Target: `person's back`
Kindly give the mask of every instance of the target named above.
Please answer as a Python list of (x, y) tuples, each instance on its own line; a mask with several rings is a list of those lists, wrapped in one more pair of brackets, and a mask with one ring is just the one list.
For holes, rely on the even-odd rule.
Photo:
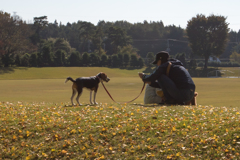
[(180, 61), (175, 59), (171, 59), (166, 63), (169, 63), (169, 61), (172, 65), (169, 72), (169, 78), (174, 82), (178, 89), (179, 88), (186, 88), (190, 87), (188, 86), (195, 87), (195, 85), (188, 71), (185, 69)]
[(163, 89), (162, 90), (166, 99), (166, 101), (165, 102), (170, 104), (173, 103), (183, 104), (191, 100), (194, 96), (195, 89), (195, 85), (188, 71), (185, 69), (180, 61), (175, 59), (170, 59), (169, 61), (169, 56), (168, 52), (162, 51), (158, 53), (157, 52), (155, 60), (152, 64), (157, 64), (157, 68), (153, 73), (149, 75), (145, 75), (144, 73), (139, 73), (139, 77), (146, 83), (148, 83), (152, 85), (153, 86), (159, 85), (159, 87)]

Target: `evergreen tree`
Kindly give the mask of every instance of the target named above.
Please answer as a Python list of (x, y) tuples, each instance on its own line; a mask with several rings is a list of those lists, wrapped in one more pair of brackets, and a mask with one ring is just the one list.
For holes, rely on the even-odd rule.
[(90, 61), (90, 57), (88, 53), (86, 52), (84, 52), (82, 56), (82, 62), (83, 66), (89, 66)]
[(112, 56), (112, 67), (116, 68), (119, 67), (119, 59), (117, 55), (115, 54), (113, 55)]
[(33, 53), (30, 55), (29, 64), (30, 62), (30, 66), (35, 67), (39, 66), (38, 65), (38, 60), (37, 53)]
[(97, 54), (95, 53), (91, 53), (89, 57), (90, 58), (90, 62), (91, 66), (98, 66), (100, 61), (100, 60)]
[(15, 65), (20, 66), (21, 66), (21, 59), (19, 54), (17, 54), (15, 58)]
[(45, 45), (42, 50), (42, 58), (44, 66), (51, 66), (53, 61), (53, 57), (51, 51), (51, 47), (47, 45)]
[(118, 58), (118, 66), (121, 67), (123, 66), (123, 54), (119, 53), (117, 54)]
[(30, 59), (30, 55), (27, 53), (26, 53), (22, 56), (21, 60), (22, 64), (22, 66), (29, 67), (30, 65), (29, 61)]
[(81, 66), (81, 57), (79, 52), (77, 51), (75, 51), (71, 53), (68, 59), (70, 67), (71, 66)]
[(57, 50), (57, 52), (55, 54), (54, 60), (55, 66), (63, 66), (64, 65), (65, 55), (64, 51), (62, 50)]
[(138, 60), (138, 65), (140, 68), (144, 67), (144, 62), (143, 58), (140, 57)]
[(129, 64), (130, 58), (129, 54), (125, 53), (123, 56), (123, 59), (124, 67), (127, 67)]
[(129, 57), (131, 57), (130, 61), (130, 65), (131, 67), (135, 67), (138, 66), (138, 60), (136, 55), (134, 54), (133, 54)]
[(106, 54), (102, 54), (101, 57), (100, 66), (104, 66), (103, 67), (107, 66), (107, 62), (108, 58)]

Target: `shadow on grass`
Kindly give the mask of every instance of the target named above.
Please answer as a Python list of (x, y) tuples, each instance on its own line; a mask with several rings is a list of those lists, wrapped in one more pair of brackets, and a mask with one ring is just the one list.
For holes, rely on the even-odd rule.
[[(130, 70), (141, 69), (141, 67), (119, 67), (119, 69), (126, 70)], [(116, 68), (118, 68), (117, 66)]]
[(132, 103), (134, 104), (130, 104), (132, 105), (144, 107), (154, 107), (158, 106), (157, 107), (161, 106), (165, 106), (167, 105), (154, 104), (143, 104), (139, 103), (141, 104), (136, 103)]
[(25, 67), (0, 67), (0, 74), (14, 73), (16, 69), (21, 70), (26, 70), (29, 68)]
[(1, 67), (0, 70), (0, 74), (13, 73), (14, 72), (14, 68), (10, 67)]
[[(142, 69), (141, 67), (120, 67), (119, 69), (125, 70), (129, 70)], [(146, 69), (142, 72), (147, 73), (152, 73), (155, 69), (155, 67), (149, 67), (145, 68)]]

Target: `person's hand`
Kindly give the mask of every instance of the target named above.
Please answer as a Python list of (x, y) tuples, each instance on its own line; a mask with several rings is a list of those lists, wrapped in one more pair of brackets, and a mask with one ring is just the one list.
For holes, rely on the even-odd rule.
[(142, 79), (144, 74), (145, 73), (138, 73), (140, 78)]

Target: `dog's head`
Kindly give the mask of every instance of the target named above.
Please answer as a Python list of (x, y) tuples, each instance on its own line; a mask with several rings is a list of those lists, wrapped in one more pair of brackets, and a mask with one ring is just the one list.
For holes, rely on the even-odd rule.
[(109, 79), (106, 74), (102, 72), (101, 72), (97, 74), (97, 78), (98, 77), (102, 80), (106, 82), (110, 81), (110, 77)]

